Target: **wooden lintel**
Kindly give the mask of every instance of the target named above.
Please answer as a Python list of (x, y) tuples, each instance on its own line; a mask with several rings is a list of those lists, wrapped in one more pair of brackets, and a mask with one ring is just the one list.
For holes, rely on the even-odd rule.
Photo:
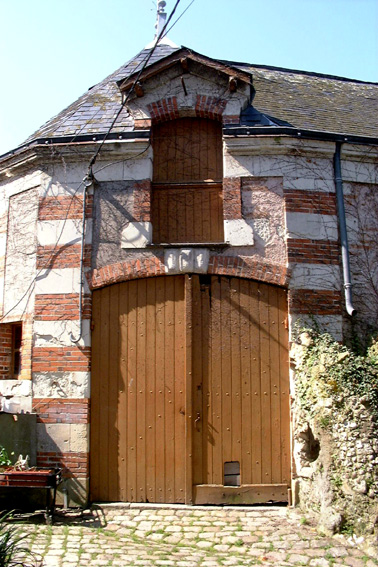
[(193, 490), (193, 500), (194, 504), (199, 505), (209, 504), (216, 505), (227, 504), (234, 505), (243, 504), (248, 505), (265, 503), (270, 501), (281, 502), (288, 502), (288, 486), (285, 484), (271, 484), (269, 485), (243, 485), (238, 487), (218, 485), (194, 485)]

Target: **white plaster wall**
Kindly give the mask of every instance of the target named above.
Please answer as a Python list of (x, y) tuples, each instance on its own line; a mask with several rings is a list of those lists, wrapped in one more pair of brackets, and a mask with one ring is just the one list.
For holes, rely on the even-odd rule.
[(75, 320), (47, 321), (34, 321), (34, 345), (37, 347), (58, 346), (72, 346), (76, 345), (86, 347), (91, 347), (91, 342), (90, 321), (86, 319), (82, 321), (82, 337), (78, 343), (73, 343), (72, 338), (76, 339), (79, 335), (80, 331), (79, 326), (79, 321)]
[(287, 234), (289, 238), (303, 238), (317, 240), (325, 240), (338, 241), (338, 221), (336, 216), (308, 213), (301, 213), (287, 212), (286, 216)]
[[(51, 269), (40, 270), (39, 274), (36, 279), (35, 288), (35, 294), (52, 294), (75, 293), (79, 293), (80, 289), (80, 268), (64, 268), (62, 269)], [(89, 293), (89, 290), (86, 282), (84, 282), (84, 291)]]
[[(108, 162), (97, 162), (94, 171), (95, 176), (98, 181), (112, 181), (123, 180), (127, 181), (148, 179), (152, 179), (152, 158), (153, 152), (151, 146), (138, 158), (126, 158), (120, 163), (108, 166)], [(139, 151), (143, 152), (143, 148)]]
[(90, 398), (90, 372), (76, 372), (58, 371), (56, 372), (41, 372), (33, 373), (32, 389), (34, 398)]
[(9, 313), (12, 317), (33, 310), (34, 290), (34, 281), (36, 262), (36, 227), (38, 211), (38, 194), (34, 189), (14, 196), (9, 201), (9, 213), (7, 247), (7, 254), (5, 266), (4, 307), (4, 313)]
[(121, 240), (120, 247), (126, 249), (135, 249), (144, 248), (152, 242), (152, 222), (129, 222), (126, 227), (122, 230), (121, 235)]
[(296, 324), (302, 327), (313, 327), (315, 320), (320, 332), (330, 333), (336, 341), (343, 341), (343, 323), (341, 315), (313, 315), (291, 314), (289, 317), (289, 340), (293, 341), (293, 331)]
[(341, 290), (341, 276), (339, 266), (324, 264), (314, 264), (298, 263), (293, 265), (289, 285), (289, 289), (303, 289), (326, 290)]
[(1, 185), (4, 191), (4, 196), (7, 200), (14, 195), (29, 190), (37, 188), (41, 185), (42, 175), (41, 170), (35, 169), (28, 173), (18, 174), (16, 169), (13, 177), (13, 173), (10, 174), (10, 176), (5, 178)]
[[(76, 219), (68, 219), (66, 220), (54, 220), (38, 221), (37, 226), (37, 234), (38, 244), (42, 246), (49, 246), (58, 244), (59, 246), (69, 244), (80, 244), (82, 236), (82, 220)], [(92, 219), (86, 219), (86, 226), (85, 243), (90, 244), (92, 240)]]
[(226, 242), (233, 246), (246, 246), (254, 244), (253, 229), (253, 219), (246, 220), (242, 219), (234, 219), (232, 220), (224, 220), (224, 237)]
[(53, 452), (57, 451), (66, 452), (88, 452), (89, 448), (89, 426), (86, 424), (49, 424), (37, 423), (37, 446), (39, 451), (44, 452)]

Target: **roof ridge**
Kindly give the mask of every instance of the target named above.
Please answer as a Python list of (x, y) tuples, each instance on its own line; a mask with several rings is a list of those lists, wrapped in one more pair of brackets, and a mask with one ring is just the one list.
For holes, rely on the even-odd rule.
[(334, 75), (316, 72), (306, 71), (295, 69), (274, 66), (261, 64), (249, 63), (241, 62), (237, 62), (226, 60), (218, 59), (222, 63), (239, 67), (245, 67), (263, 69), (286, 72), (308, 76), (312, 76), (331, 79), (338, 80), (345, 82), (352, 82), (360, 84), (370, 84), (378, 86), (378, 82), (371, 81), (367, 81)]

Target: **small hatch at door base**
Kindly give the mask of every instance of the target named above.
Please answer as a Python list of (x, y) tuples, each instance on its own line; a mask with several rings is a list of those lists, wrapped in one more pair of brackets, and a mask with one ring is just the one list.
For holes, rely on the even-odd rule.
[(236, 461), (229, 462), (224, 462), (224, 486), (240, 486), (240, 462)]

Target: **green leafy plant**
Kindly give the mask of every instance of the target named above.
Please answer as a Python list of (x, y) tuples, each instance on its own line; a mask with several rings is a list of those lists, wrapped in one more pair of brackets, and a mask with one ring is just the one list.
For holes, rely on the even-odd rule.
[(3, 446), (0, 445), (0, 467), (9, 466), (12, 464), (12, 463), (6, 450)]
[(26, 544), (25, 541), (26, 536), (20, 534), (20, 529), (16, 526), (7, 523), (7, 520), (11, 517), (11, 513), (3, 514), (0, 518), (0, 567), (40, 567), (42, 564), (37, 559)]
[(305, 337), (306, 343), (301, 361), (297, 368), (297, 385), (302, 402), (310, 412), (319, 399), (332, 398), (336, 404), (352, 396), (358, 396), (369, 406), (374, 417), (378, 420), (378, 351), (377, 340), (373, 341), (365, 356), (356, 354), (351, 350), (337, 342), (327, 333), (321, 334), (311, 329), (301, 329), (298, 337)]

